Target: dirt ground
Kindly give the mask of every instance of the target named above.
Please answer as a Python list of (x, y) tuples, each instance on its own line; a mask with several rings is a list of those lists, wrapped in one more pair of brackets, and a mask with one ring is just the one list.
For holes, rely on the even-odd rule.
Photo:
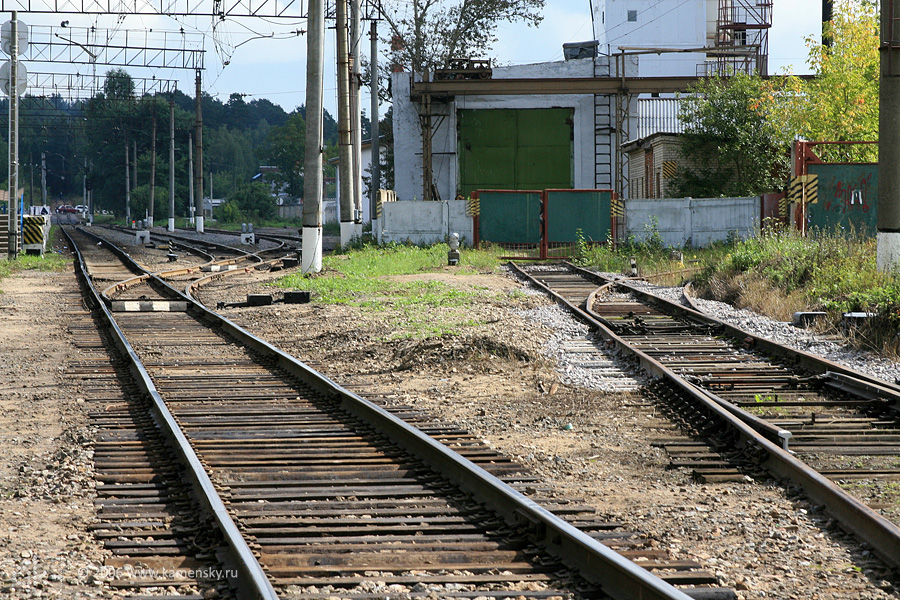
[(67, 316), (83, 310), (73, 274), (28, 271), (0, 282), (0, 312), (3, 321), (0, 330), (0, 520), (0, 597), (23, 598), (56, 598), (93, 597), (101, 594), (91, 577), (103, 556), (85, 529), (93, 518), (90, 436), (76, 387), (65, 380), (65, 365), (77, 358), (78, 350), (69, 343), (66, 330)]
[[(447, 321), (453, 333), (425, 340), (406, 337), (404, 308), (389, 302), (366, 306), (306, 304), (223, 309), (224, 315), (359, 393), (414, 406), (473, 431), (492, 446), (526, 464), (560, 495), (580, 499), (596, 507), (599, 515), (646, 534), (677, 558), (696, 559), (718, 574), (721, 585), (735, 588), (743, 598), (862, 599), (899, 598), (896, 574), (886, 572), (868, 551), (842, 534), (818, 508), (771, 482), (695, 484), (686, 470), (667, 470), (668, 458), (650, 442), (677, 434), (641, 393), (600, 391), (565, 384), (547, 347), (553, 331), (530, 318), (537, 312), (550, 310), (551, 302), (499, 272), (461, 276), (448, 269), (421, 276), (477, 292), (460, 315), (457, 307), (435, 308), (427, 317), (436, 323)], [(92, 515), (88, 430), (75, 383), (66, 379), (64, 365), (79, 355), (66, 334), (68, 311), (81, 310), (71, 273), (55, 274), (28, 272), (0, 282), (0, 310), (4, 312), (0, 338), (0, 370), (3, 374), (0, 455), (0, 597), (69, 597), (110, 594), (90, 577), (89, 566), (101, 564), (103, 554), (86, 531)], [(248, 292), (280, 293), (267, 284), (275, 275), (257, 274), (255, 283), (224, 283), (200, 293), (207, 306), (244, 300)], [(33, 300), (39, 295), (51, 301), (50, 308)]]

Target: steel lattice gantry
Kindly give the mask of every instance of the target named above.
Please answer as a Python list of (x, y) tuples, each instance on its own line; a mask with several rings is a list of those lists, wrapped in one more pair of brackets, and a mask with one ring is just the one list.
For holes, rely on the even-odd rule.
[(91, 27), (29, 26), (30, 34), (29, 45), (21, 60), (31, 62), (41, 62), (102, 65), (130, 67), (204, 69), (203, 35), (181, 31), (147, 30), (113, 30)]
[[(77, 100), (90, 100), (98, 90), (102, 90), (106, 76), (78, 73), (28, 73), (27, 97), (44, 97), (65, 99), (70, 101)], [(175, 92), (177, 88), (177, 80), (151, 78), (129, 77), (134, 87), (134, 97), (139, 99), (143, 96), (161, 94), (170, 94)]]
[[(108, 14), (119, 15), (134, 14), (176, 16), (209, 16), (223, 18), (252, 17), (305, 19), (307, 15), (307, 6), (303, 0), (99, 0), (0, 0), (0, 11), (41, 14)], [(365, 0), (362, 4), (362, 18), (367, 20), (377, 19), (379, 14), (379, 0)], [(330, 5), (325, 12), (330, 15), (334, 14), (333, 2), (326, 2)]]

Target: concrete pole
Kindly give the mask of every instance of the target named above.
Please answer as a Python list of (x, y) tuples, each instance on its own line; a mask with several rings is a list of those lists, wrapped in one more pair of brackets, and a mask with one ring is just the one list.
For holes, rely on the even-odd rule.
[(126, 133), (125, 146), (125, 181), (126, 185), (125, 202), (125, 226), (130, 228), (131, 222), (131, 209), (130, 205), (131, 199), (131, 190), (129, 146)]
[[(41, 177), (42, 199), (42, 205), (47, 205), (48, 198), (47, 191), (46, 166), (46, 152), (42, 151), (41, 156)], [(86, 200), (86, 194), (85, 197)]]
[[(93, 184), (90, 190), (88, 190), (88, 200), (87, 204), (88, 208), (88, 225), (92, 225), (94, 211), (93, 194)], [(93, 171), (93, 161), (91, 160), (89, 164), (89, 171)]]
[(360, 51), (361, 39), (360, 0), (351, 0), (351, 39), (351, 63), (350, 86), (351, 126), (352, 166), (353, 170), (352, 174), (354, 207), (353, 217), (354, 225), (354, 236), (361, 237), (362, 233), (362, 167), (361, 162), (362, 126), (361, 100), (360, 96), (361, 84)]
[(202, 171), (203, 167), (202, 154), (202, 107), (201, 70), (197, 68), (195, 79), (195, 135), (194, 142), (195, 146), (193, 171), (195, 211), (196, 227), (196, 232), (200, 233), (204, 233), (203, 198), (203, 178)]
[(152, 119), (151, 151), (150, 185), (149, 200), (148, 230), (154, 226), (154, 220), (156, 172), (156, 143), (157, 123), (156, 106), (154, 102)]
[(877, 268), (882, 271), (894, 270), (900, 261), (900, 42), (896, 42), (900, 26), (894, 19), (900, 19), (900, 0), (881, 0), (881, 34), (879, 112), (879, 167), (877, 233)]
[(10, 51), (10, 76), (9, 89), (10, 93), (9, 108), (9, 149), (8, 204), (8, 258), (15, 259), (18, 255), (18, 136), (18, 112), (19, 108), (18, 75), (18, 28), (17, 11), (12, 11), (10, 34), (11, 38)]
[(175, 170), (174, 166), (175, 160), (175, 110), (174, 97), (169, 101), (170, 115), (170, 128), (169, 161), (169, 211), (167, 232), (175, 232)]
[(307, 61), (304, 184), (301, 266), (302, 274), (321, 272), (322, 267), (322, 211), (323, 189), (323, 86), (325, 19), (325, 0), (310, 0), (308, 5), (307, 34)]
[(378, 49), (377, 28), (377, 20), (372, 20), (370, 27), (370, 67), (371, 71), (370, 76), (371, 106), (370, 110), (371, 128), (371, 154), (372, 158), (371, 169), (370, 202), (370, 217), (373, 234), (377, 234), (376, 202), (378, 197), (378, 191), (381, 185), (380, 166), (379, 114), (378, 89), (378, 70), (377, 53)]
[(196, 210), (194, 201), (193, 170), (193, 135), (189, 133), (188, 156), (188, 178), (189, 180), (188, 184), (189, 194), (189, 220), (191, 226), (195, 225), (195, 212)]
[(349, 244), (354, 232), (354, 213), (355, 202), (353, 197), (355, 188), (353, 177), (353, 155), (351, 142), (350, 80), (348, 19), (347, 10), (347, 0), (337, 0), (336, 7), (337, 67), (338, 91), (339, 174), (339, 198), (340, 242), (342, 246)]

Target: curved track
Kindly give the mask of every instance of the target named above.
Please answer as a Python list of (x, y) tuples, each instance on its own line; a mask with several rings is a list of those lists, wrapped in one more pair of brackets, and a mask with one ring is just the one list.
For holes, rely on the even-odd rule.
[(819, 358), (762, 339), (693, 310), (646, 293), (622, 281), (613, 282), (596, 274), (570, 265), (519, 267), (511, 268), (546, 291), (596, 329), (609, 342), (633, 355), (658, 380), (649, 391), (669, 407), (669, 414), (704, 443), (666, 446), (675, 465), (693, 467), (698, 479), (717, 480), (740, 477), (746, 473), (766, 472), (800, 487), (816, 502), (824, 505), (845, 529), (871, 545), (890, 566), (900, 566), (900, 528), (841, 489), (835, 482), (854, 480), (895, 480), (900, 474), (900, 388)]
[[(449, 597), (582, 597), (644, 598), (733, 597), (732, 591), (703, 587), (715, 581), (696, 564), (672, 561), (657, 551), (646, 550), (618, 525), (595, 520), (588, 509), (571, 500), (542, 498), (538, 482), (516, 464), (490, 450), (465, 432), (437, 424), (408, 409), (393, 413), (359, 397), (195, 303), (154, 277), (146, 277), (142, 293), (147, 301), (134, 310), (116, 312), (112, 330), (122, 336), (116, 343), (130, 360), (153, 407), (154, 420), (165, 431), (193, 488), (203, 493), (189, 504), (205, 507), (203, 522), (215, 523), (221, 539), (216, 552), (237, 575), (231, 583), (239, 594), (256, 597), (373, 597), (387, 593)], [(103, 280), (114, 279), (111, 244), (77, 240), (89, 278), (93, 265), (102, 265)], [(675, 584), (701, 584), (682, 591), (651, 574), (651, 570)], [(122, 281), (133, 278), (136, 268), (121, 264)], [(114, 299), (97, 295), (97, 305), (114, 306)], [(126, 542), (132, 532), (121, 532), (116, 541)], [(642, 568), (624, 558), (643, 558)], [(146, 532), (130, 545), (140, 548)]]

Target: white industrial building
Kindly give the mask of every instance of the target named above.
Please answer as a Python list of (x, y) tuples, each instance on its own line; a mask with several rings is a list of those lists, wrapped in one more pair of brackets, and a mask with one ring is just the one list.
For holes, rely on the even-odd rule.
[[(426, 103), (415, 91), (414, 77), (407, 73), (393, 74), (395, 166), (395, 189), (399, 200), (433, 199), (447, 201), (466, 194), (483, 179), (507, 182), (532, 188), (538, 182), (529, 181), (526, 166), (517, 167), (522, 172), (497, 178), (485, 169), (473, 171), (466, 153), (474, 152), (462, 137), (466, 111), (516, 111), (542, 109), (570, 109), (571, 115), (560, 128), (571, 127), (568, 186), (558, 187), (614, 189), (627, 199), (627, 172), (619, 147), (637, 136), (639, 121), (643, 135), (648, 134), (648, 119), (639, 119), (638, 95), (607, 93), (535, 93), (514, 95), (492, 91), (492, 83), (505, 79), (558, 80), (584, 78), (666, 78), (689, 77), (733, 70), (765, 71), (768, 28), (771, 22), (771, 0), (593, 0), (594, 41), (566, 50), (567, 56), (582, 56), (566, 61), (493, 68), (489, 78), (477, 83), (487, 91), (483, 94), (471, 90), (463, 94), (432, 95)], [(431, 121), (431, 170), (433, 184), (429, 190), (423, 184), (426, 170), (422, 123)], [(515, 121), (518, 128), (529, 128), (529, 119)], [(497, 156), (513, 156), (506, 163), (520, 158), (498, 149)], [(498, 160), (497, 168), (504, 167), (504, 161)], [(487, 155), (479, 155), (477, 160), (487, 160)], [(497, 117), (497, 124), (509, 119)]]

